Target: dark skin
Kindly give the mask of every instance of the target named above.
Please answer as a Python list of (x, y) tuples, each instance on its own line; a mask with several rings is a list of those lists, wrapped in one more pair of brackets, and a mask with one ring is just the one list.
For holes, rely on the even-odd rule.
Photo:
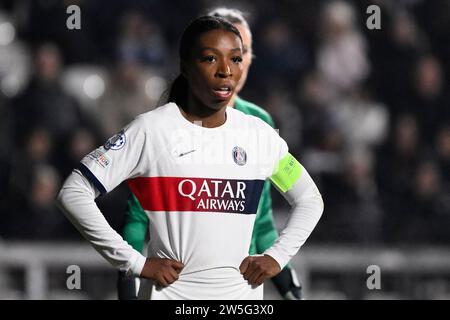
[[(181, 112), (186, 119), (192, 122), (201, 121), (203, 127), (212, 128), (220, 126), (226, 122), (226, 108), (230, 103), (243, 71), (242, 60), (242, 43), (240, 38), (232, 32), (223, 30), (213, 30), (204, 33), (199, 37), (192, 50), (190, 60), (181, 62), (182, 72), (188, 81), (191, 91), (189, 92), (187, 105), (180, 108)], [(184, 266), (181, 262), (172, 259), (152, 257), (147, 259), (139, 277), (151, 279), (161, 286), (166, 287), (177, 280)], [(248, 256), (242, 262), (239, 268), (245, 280), (254, 285), (260, 285), (266, 280), (278, 274), (281, 270), (275, 259), (268, 255), (261, 256)], [(216, 90), (225, 87), (230, 90)]]
[[(243, 71), (242, 60), (242, 43), (238, 36), (231, 32), (223, 30), (212, 30), (201, 35), (198, 39), (194, 47), (191, 52), (191, 59), (188, 61), (182, 61), (181, 66), (183, 76), (187, 79), (191, 89), (188, 96), (188, 102), (186, 106), (181, 106), (183, 116), (190, 121), (201, 121), (204, 127), (212, 128), (222, 125), (226, 120), (226, 108), (229, 104)], [(214, 92), (214, 88), (228, 87), (230, 91), (229, 97), (218, 97)]]

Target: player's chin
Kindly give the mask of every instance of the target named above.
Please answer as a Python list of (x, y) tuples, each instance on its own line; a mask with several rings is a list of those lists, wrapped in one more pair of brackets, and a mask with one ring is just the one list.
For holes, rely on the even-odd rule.
[(227, 100), (221, 99), (213, 99), (209, 104), (209, 108), (210, 108), (217, 111), (222, 109), (223, 108), (228, 106), (230, 102), (231, 99), (225, 99)]

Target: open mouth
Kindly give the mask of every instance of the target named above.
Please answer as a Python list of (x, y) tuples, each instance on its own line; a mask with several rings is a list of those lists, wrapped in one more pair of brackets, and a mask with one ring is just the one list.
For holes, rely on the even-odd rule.
[(229, 98), (232, 94), (232, 90), (231, 86), (223, 86), (219, 87), (213, 88), (213, 91), (215, 95), (219, 98), (225, 99)]

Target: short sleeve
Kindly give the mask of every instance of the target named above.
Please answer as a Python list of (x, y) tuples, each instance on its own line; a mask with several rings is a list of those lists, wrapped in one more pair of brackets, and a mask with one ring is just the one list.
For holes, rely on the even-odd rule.
[(115, 135), (110, 138), (101, 146), (84, 157), (79, 165), (79, 169), (83, 174), (87, 178), (91, 181), (102, 194), (112, 191), (118, 185), (123, 181), (142, 174), (146, 164), (146, 151), (147, 136), (142, 117), (138, 117)]

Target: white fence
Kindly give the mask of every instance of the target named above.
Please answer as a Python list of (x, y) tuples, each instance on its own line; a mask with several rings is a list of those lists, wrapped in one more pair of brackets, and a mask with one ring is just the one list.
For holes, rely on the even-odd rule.
[[(307, 246), (292, 260), (291, 265), (298, 271), (307, 298), (352, 298), (351, 296), (341, 295), (328, 296), (319, 294), (321, 278), (331, 277), (336, 286), (343, 286), (358, 288), (359, 292), (366, 290), (364, 294), (369, 292), (366, 287), (366, 279), (371, 275), (367, 273), (367, 266), (375, 265), (380, 267), (383, 287), (378, 293), (384, 293), (384, 297), (390, 297), (390, 293), (386, 291), (384, 279), (389, 278), (391, 283), (398, 287), (400, 283), (404, 283), (403, 290), (412, 290), (411, 282), (415, 284), (422, 278), (431, 279), (435, 289), (437, 284), (442, 284), (439, 288), (441, 296), (446, 297), (450, 296), (449, 278), (450, 274), (450, 248), (423, 247), (414, 249), (398, 248), (377, 248), (333, 246)], [(23, 284), (18, 286), (23, 293), (22, 298), (29, 299), (52, 299), (50, 284), (52, 279), (51, 270), (57, 270), (62, 275), (69, 277), (65, 273), (68, 265), (79, 265), (83, 274), (95, 271), (108, 276), (109, 282), (114, 282), (116, 271), (96, 252), (88, 244), (72, 243), (31, 243), (1, 242), (0, 247), (0, 297), (4, 299), (10, 298), (5, 290), (12, 271), (16, 273), (15, 281)], [(266, 299), (274, 299), (278, 298), (271, 284), (266, 284)], [(415, 297), (414, 292), (404, 292), (399, 296), (408, 298)], [(114, 297), (115, 292), (110, 290), (115, 284), (109, 283), (110, 298)], [(359, 294), (356, 298), (366, 298)], [(16, 280), (21, 277), (21, 281)]]

